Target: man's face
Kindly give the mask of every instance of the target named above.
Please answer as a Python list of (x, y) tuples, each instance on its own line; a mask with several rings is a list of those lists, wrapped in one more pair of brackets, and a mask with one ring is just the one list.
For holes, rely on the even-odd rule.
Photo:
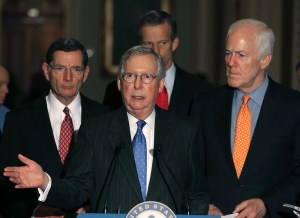
[(5, 68), (0, 67), (0, 105), (3, 105), (7, 94), (9, 91), (8, 87), (9, 81), (9, 77), (8, 73)]
[[(56, 51), (53, 56), (53, 60), (50, 64), (50, 70), (47, 63), (43, 63), (43, 68), (44, 74), (46, 78), (50, 83), (51, 88), (55, 97), (62, 103), (66, 105), (70, 104), (74, 99), (79, 91), (81, 86), (86, 80), (89, 73), (89, 68), (87, 67), (83, 72), (79, 73), (72, 73), (70, 68), (74, 68), (83, 69), (83, 62), (82, 64), (83, 57), (81, 51), (76, 51), (67, 52), (61, 51)], [(63, 68), (68, 68), (64, 71), (59, 71), (55, 69), (61, 69)]]
[(272, 57), (271, 55), (268, 55), (259, 59), (255, 33), (258, 31), (255, 27), (247, 25), (238, 28), (232, 32), (228, 38), (227, 43), (225, 57), (226, 66), (226, 70), (228, 85), (232, 87), (236, 88), (247, 94), (251, 93), (253, 91), (263, 83), (265, 78), (265, 70), (270, 62)]
[[(134, 83), (129, 83), (120, 78), (118, 80), (118, 89), (121, 91), (124, 104), (125, 107), (129, 113), (138, 119), (146, 119), (153, 111), (158, 93), (162, 91), (163, 87), (164, 80), (159, 80), (158, 78), (154, 78), (150, 84), (144, 84), (139, 76), (137, 77)], [(128, 59), (124, 66), (124, 73), (133, 73), (138, 75), (149, 74), (154, 75), (154, 76), (158, 75), (156, 63), (154, 57), (151, 55), (134, 55)]]
[(171, 31), (170, 26), (166, 23), (162, 23), (164, 24), (149, 26), (145, 26), (141, 28), (142, 43), (140, 43), (144, 46), (149, 47), (151, 48), (163, 58), (165, 65), (166, 69), (168, 69), (171, 67), (173, 60), (172, 53), (177, 49), (179, 41), (178, 37), (176, 37), (172, 42), (170, 35)]

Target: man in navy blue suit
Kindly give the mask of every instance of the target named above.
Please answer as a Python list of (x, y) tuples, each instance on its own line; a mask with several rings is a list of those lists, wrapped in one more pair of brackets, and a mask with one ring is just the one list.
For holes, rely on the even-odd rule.
[[(299, 92), (285, 87), (273, 81), (267, 73), (273, 54), (273, 49), (275, 38), (273, 32), (265, 23), (252, 19), (244, 19), (235, 22), (231, 25), (227, 34), (225, 56), (227, 80), (228, 84), (220, 87), (205, 95), (199, 95), (193, 108), (192, 115), (198, 118), (199, 127), (197, 137), (197, 142), (202, 148), (200, 160), (205, 160), (204, 164), (206, 173), (208, 190), (211, 196), (210, 214), (218, 214), (239, 213), (238, 218), (247, 217), (285, 217), (283, 203), (296, 204), (300, 181), (300, 96)], [(238, 116), (244, 96), (250, 97), (247, 104), (251, 115), (250, 123), (249, 140), (244, 140), (242, 145), (247, 145), (248, 151), (241, 172), (235, 169), (238, 165), (234, 154), (238, 152), (236, 134), (239, 121)]]
[[(80, 93), (80, 89), (88, 77), (89, 73), (88, 56), (85, 48), (79, 41), (69, 38), (62, 38), (55, 41), (50, 45), (46, 54), (46, 59), (42, 66), (43, 72), (51, 87), (49, 92), (33, 101), (12, 111), (7, 114), (3, 132), (2, 143), (0, 147), (0, 169), (12, 164), (17, 165), (21, 164), (17, 158), (17, 154), (21, 153), (40, 163), (43, 168), (52, 176), (61, 177), (65, 176), (65, 170), (59, 155), (59, 142), (61, 125), (65, 115), (63, 111), (65, 107), (68, 107), (75, 132), (79, 129), (81, 122), (89, 118), (105, 113), (109, 111), (107, 107), (86, 97)], [(5, 217), (27, 218), (31, 216), (36, 206), (38, 205), (36, 189), (20, 190), (15, 190), (12, 183), (0, 174), (0, 213), (2, 212)]]

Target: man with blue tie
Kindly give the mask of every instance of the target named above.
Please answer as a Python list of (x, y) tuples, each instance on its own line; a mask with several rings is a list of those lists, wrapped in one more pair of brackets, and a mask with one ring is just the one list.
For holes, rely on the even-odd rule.
[[(81, 127), (78, 136), (78, 144), (71, 153), (65, 179), (50, 178), (35, 162), (19, 154), (19, 159), (27, 166), (23, 167), (9, 167), (5, 169), (4, 175), (10, 177), (11, 181), (17, 184), (15, 188), (23, 188), (34, 187), (39, 188), (43, 191), (39, 199), (48, 205), (61, 207), (68, 209), (79, 207), (88, 201), (92, 204), (89, 212), (105, 212), (113, 213), (117, 212), (126, 213), (134, 206), (144, 201), (157, 201), (165, 204), (178, 214), (207, 214), (208, 208), (208, 197), (204, 189), (203, 174), (200, 170), (199, 149), (194, 143), (195, 129), (193, 122), (188, 118), (173, 115), (155, 106), (158, 93), (162, 91), (164, 85), (165, 69), (162, 59), (150, 48), (137, 46), (130, 49), (123, 55), (118, 74), (118, 87), (122, 94), (124, 106), (112, 112), (84, 123)], [(25, 176), (26, 172), (32, 174), (31, 178)], [(25, 175), (21, 180), (20, 175)]]
[[(141, 16), (137, 24), (137, 32), (139, 39), (141, 45), (152, 48), (156, 53), (160, 55), (163, 59), (166, 70), (166, 75), (164, 83), (164, 88), (160, 94), (159, 94), (156, 102), (158, 106), (173, 113), (181, 115), (190, 115), (191, 104), (195, 93), (204, 92), (211, 90), (213, 86), (198, 76), (196, 76), (182, 69), (175, 63), (174, 64), (173, 56), (179, 44), (179, 37), (177, 33), (177, 25), (176, 21), (172, 15), (164, 11), (156, 10), (151, 10)], [(117, 88), (117, 81), (113, 81), (107, 85), (103, 103), (113, 108), (118, 108), (123, 104), (121, 95)]]

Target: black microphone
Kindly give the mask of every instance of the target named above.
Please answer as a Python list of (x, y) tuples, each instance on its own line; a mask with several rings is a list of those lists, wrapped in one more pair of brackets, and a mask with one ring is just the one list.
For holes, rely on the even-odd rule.
[(153, 149), (154, 153), (154, 157), (157, 163), (157, 165), (159, 172), (160, 173), (163, 180), (170, 194), (175, 207), (175, 213), (178, 214), (178, 210), (174, 195), (170, 187), (168, 182), (167, 181), (167, 180), (162, 172), (161, 167), (159, 162), (158, 157), (157, 157), (160, 152), (161, 149), (160, 148), (156, 149), (155, 148)]
[[(162, 160), (163, 165), (164, 165), (167, 170), (167, 171), (171, 176), (175, 182), (175, 183), (182, 192), (186, 201), (186, 205), (184, 205), (186, 208), (188, 216), (190, 214), (190, 210), (187, 196), (183, 188), (178, 180), (166, 162), (166, 161), (162, 152), (162, 148), (161, 148), (157, 146), (157, 148), (154, 148), (154, 156), (157, 162), (157, 165), (160, 173), (167, 187), (167, 188), (171, 195), (171, 197), (174, 203), (176, 211), (176, 214), (178, 214), (178, 207), (177, 207), (173, 192), (171, 190), (170, 186), (161, 170), (161, 167), (158, 159)], [(158, 156), (161, 156), (161, 158), (158, 158)]]
[(101, 196), (105, 196), (105, 204), (103, 209), (103, 213), (107, 214), (107, 199), (110, 188), (114, 174), (116, 166), (120, 152), (126, 147), (123, 145), (119, 145), (121, 146), (115, 147), (114, 151), (114, 155), (111, 162), (106, 175), (103, 187), (100, 193), (104, 193), (98, 196), (97, 204), (96, 205), (96, 206), (97, 211), (101, 200)]

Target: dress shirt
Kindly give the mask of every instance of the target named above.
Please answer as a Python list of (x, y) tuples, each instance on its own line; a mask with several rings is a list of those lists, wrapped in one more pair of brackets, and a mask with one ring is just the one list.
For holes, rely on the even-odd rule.
[[(269, 83), (269, 79), (267, 75), (266, 74), (264, 82), (256, 89), (251, 93), (246, 95), (250, 97), (250, 98), (248, 102), (248, 106), (251, 112), (251, 138), (252, 140), (253, 133), (256, 126), (257, 121), (261, 108), (266, 91)], [(234, 144), (234, 140), (236, 129), (236, 122), (239, 111), (243, 101), (243, 96), (245, 96), (245, 94), (240, 91), (241, 90), (235, 89), (234, 94), (232, 105), (231, 129), (231, 150), (233, 151)]]
[[(47, 107), (53, 132), (57, 148), (58, 150), (61, 124), (63, 121), (65, 117), (65, 112), (64, 114), (63, 110), (66, 106), (67, 105), (62, 104), (53, 94), (51, 90), (48, 96), (46, 96)], [(81, 101), (80, 94), (78, 93), (74, 100), (68, 105), (67, 106), (68, 107), (70, 111), (70, 115), (72, 119), (73, 124), (74, 132), (77, 132), (81, 124), (81, 114), (82, 110), (81, 105)]]
[(170, 105), (170, 101), (173, 89), (175, 78), (176, 70), (176, 68), (173, 62), (171, 66), (166, 72), (166, 76), (165, 79), (164, 84), (167, 90), (168, 94), (168, 102)]
[(1, 105), (0, 108), (0, 128), (2, 133), (3, 131), (3, 127), (5, 119), (6, 114), (9, 110), (8, 108), (3, 105)]
[[(57, 148), (58, 150), (59, 144), (59, 140), (60, 130), (61, 124), (65, 117), (65, 112), (64, 114), (63, 110), (66, 106), (62, 104), (53, 94), (51, 90), (48, 96), (46, 96), (47, 107), (53, 132)], [(82, 110), (81, 105), (81, 101), (80, 94), (78, 93), (74, 100), (68, 105), (67, 106), (68, 107), (70, 111), (70, 115), (72, 119), (73, 124), (74, 132), (78, 131), (79, 128), (81, 124), (81, 114)], [(48, 177), (49, 181), (49, 182), (45, 190), (43, 192), (39, 187), (38, 190), (39, 194), (40, 194), (38, 199), (39, 201), (44, 202), (46, 199), (52, 184), (52, 180), (50, 176), (46, 173)]]
[[(147, 172), (146, 187), (146, 191), (147, 193), (148, 189), (152, 168), (153, 159), (154, 139), (155, 116), (155, 111), (154, 109), (150, 116), (146, 119), (144, 120), (146, 123), (142, 130), (144, 134), (146, 139), (147, 153)], [(137, 126), (136, 122), (139, 120), (137, 119), (128, 113), (127, 114), (130, 128), (131, 140), (132, 141), (137, 130)]]

